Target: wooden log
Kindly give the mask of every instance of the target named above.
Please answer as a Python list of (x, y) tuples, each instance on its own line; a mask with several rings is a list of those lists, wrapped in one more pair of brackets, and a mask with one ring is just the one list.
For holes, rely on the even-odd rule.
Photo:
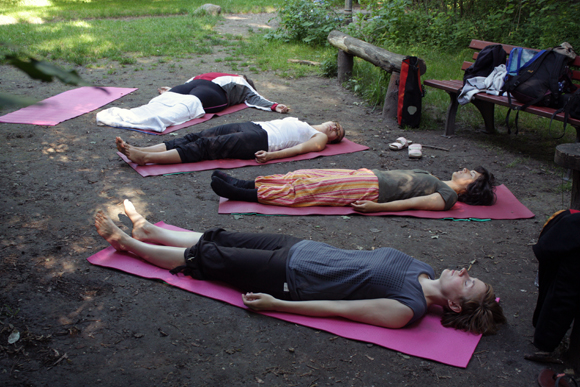
[(295, 63), (308, 65), (313, 66), (318, 66), (322, 63), (319, 62), (307, 60), (292, 59), (288, 59), (287, 62), (290, 63)]
[(338, 83), (341, 84), (349, 79), (352, 75), (353, 67), (354, 63), (353, 56), (339, 49), (337, 56), (337, 75)]
[[(332, 30), (328, 37), (328, 41), (334, 46), (348, 54), (359, 57), (383, 69), (388, 72), (400, 72), (402, 60), (406, 57), (403, 55), (393, 53), (386, 50), (352, 37), (340, 31)], [(419, 59), (419, 66), (421, 75), (426, 72), (426, 63), (421, 59)]]
[(568, 143), (566, 144), (561, 144), (556, 147), (555, 156), (554, 160), (556, 164), (572, 170), (572, 177), (573, 181), (572, 184), (571, 201), (570, 208), (573, 209), (580, 210), (580, 143)]
[(390, 80), (385, 97), (382, 114), (383, 119), (388, 120), (396, 120), (397, 118), (398, 94), (400, 74), (397, 72), (392, 72), (390, 76)]

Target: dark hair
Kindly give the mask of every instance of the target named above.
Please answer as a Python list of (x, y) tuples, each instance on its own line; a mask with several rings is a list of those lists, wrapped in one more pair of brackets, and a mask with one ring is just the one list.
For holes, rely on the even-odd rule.
[(468, 185), (465, 192), (458, 194), (458, 201), (471, 205), (493, 205), (496, 201), (495, 186), (496, 184), (494, 175), (481, 166), (474, 169), (474, 170), (482, 175), (476, 180)]
[(345, 131), (338, 121), (333, 121), (333, 123), (335, 123), (337, 128), (339, 128), (338, 134), (337, 138), (329, 142), (331, 144), (336, 144), (340, 142), (341, 142), (345, 135)]
[(473, 299), (462, 301), (461, 310), (458, 314), (446, 307), (441, 322), (443, 326), (462, 330), (480, 334), (493, 334), (497, 332), (499, 324), (504, 324), (506, 320), (501, 307), (497, 301), (492, 286), (486, 283), (486, 291), (482, 300)]
[(254, 84), (254, 82), (245, 75), (242, 75), (242, 76), (251, 86), (253, 88), (256, 90), (257, 90)]

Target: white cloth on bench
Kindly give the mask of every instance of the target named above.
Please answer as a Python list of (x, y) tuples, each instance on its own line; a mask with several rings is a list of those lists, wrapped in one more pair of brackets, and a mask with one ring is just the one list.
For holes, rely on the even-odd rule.
[(475, 77), (467, 79), (463, 88), (458, 98), (459, 105), (464, 105), (468, 103), (473, 99), (474, 95), (480, 92), (485, 92), (492, 95), (501, 95), (503, 86), (505, 81), (505, 77), (507, 73), (506, 66), (502, 64), (494, 68), (494, 69), (490, 75), (486, 77)]
[(136, 108), (128, 109), (124, 109), (116, 107), (110, 108), (97, 113), (96, 117), (98, 125), (106, 125), (114, 127), (121, 127), (150, 130), (158, 132), (163, 132), (168, 126), (177, 125), (202, 116), (206, 114), (198, 97), (191, 95), (185, 95), (167, 91), (151, 100), (148, 104)]

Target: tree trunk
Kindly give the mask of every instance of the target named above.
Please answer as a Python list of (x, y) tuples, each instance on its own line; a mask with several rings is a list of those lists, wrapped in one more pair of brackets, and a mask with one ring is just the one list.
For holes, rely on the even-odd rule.
[[(401, 62), (406, 56), (390, 52), (386, 50), (352, 37), (337, 30), (332, 30), (328, 37), (328, 41), (334, 46), (348, 54), (357, 56), (381, 68), (390, 73), (394, 71), (399, 73), (401, 68)], [(426, 72), (426, 63), (420, 58), (419, 63), (420, 73), (423, 74)]]

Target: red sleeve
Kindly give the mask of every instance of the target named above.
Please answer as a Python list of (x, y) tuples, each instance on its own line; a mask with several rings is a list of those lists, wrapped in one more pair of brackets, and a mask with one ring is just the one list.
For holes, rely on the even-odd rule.
[(211, 73), (207, 73), (196, 76), (193, 78), (194, 80), (201, 79), (211, 81), (216, 78), (222, 76), (240, 76), (236, 74), (232, 74), (213, 72), (209, 72)]
[(274, 103), (271, 107), (272, 112), (273, 111), (276, 111), (276, 107), (278, 106), (278, 103)]

